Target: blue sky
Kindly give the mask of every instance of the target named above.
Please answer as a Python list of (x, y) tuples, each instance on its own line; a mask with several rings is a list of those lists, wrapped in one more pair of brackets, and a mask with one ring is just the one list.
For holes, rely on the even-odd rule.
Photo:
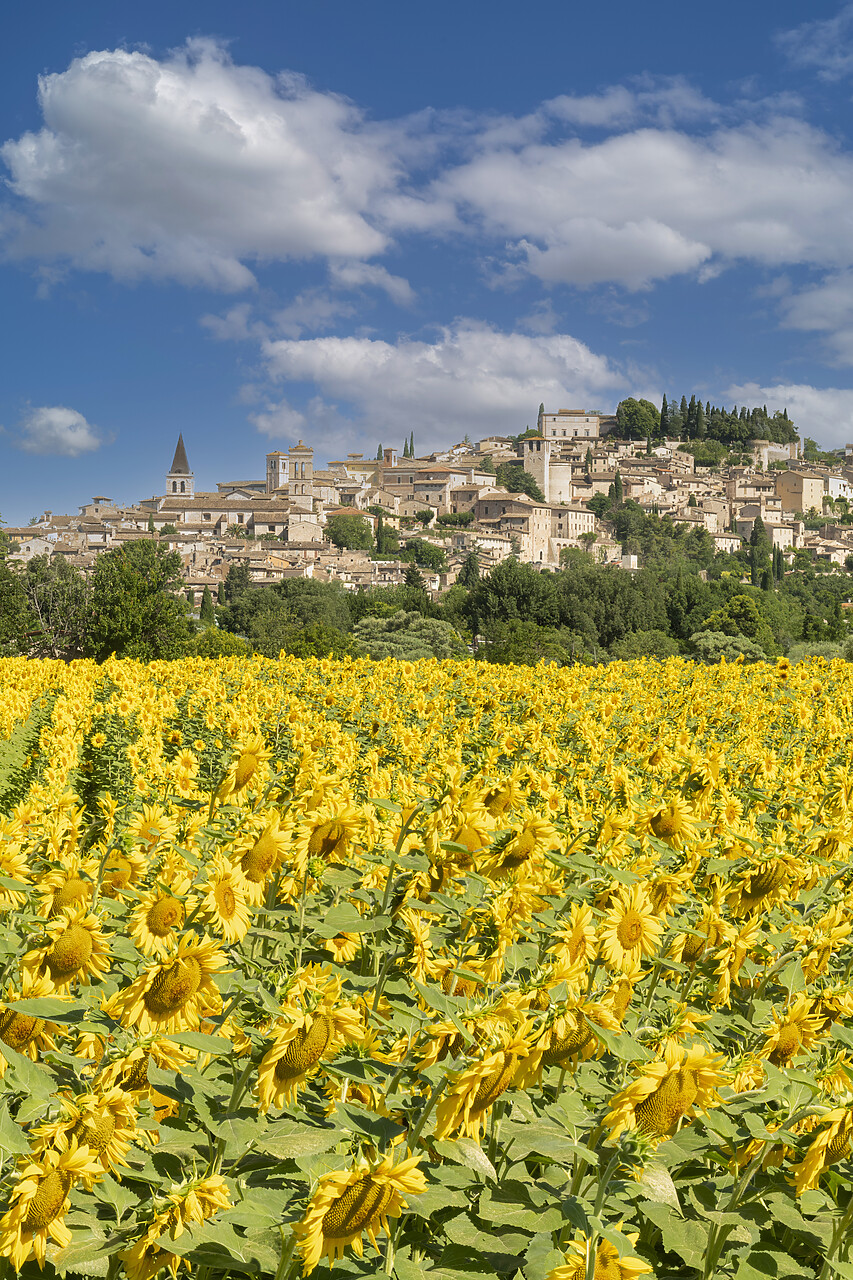
[(428, 6), (342, 0), (177, 3), (33, 3), (6, 17), (0, 96), (0, 273), (4, 337), (0, 405), (0, 515), (12, 524), (49, 509), (72, 512), (96, 492), (127, 502), (159, 492), (180, 430), (200, 487), (263, 474), (263, 453), (302, 438), (315, 446), (320, 461), (414, 436), (421, 449), (528, 426), (539, 406), (613, 408), (622, 396), (673, 394), (786, 407), (800, 429), (829, 447), (853, 438), (853, 4), (719, 1), (713, 7), (654, 0), (647, 4), (436, 0)]

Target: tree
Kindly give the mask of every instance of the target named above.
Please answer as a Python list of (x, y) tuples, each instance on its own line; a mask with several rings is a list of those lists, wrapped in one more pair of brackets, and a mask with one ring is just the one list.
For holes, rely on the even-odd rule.
[(623, 483), (621, 473), (617, 470), (615, 474), (614, 487), (614, 496), (616, 505), (621, 505), (623, 501)]
[(600, 521), (610, 510), (612, 505), (608, 497), (601, 493), (596, 493), (587, 504), (588, 507)]
[(544, 503), (546, 499), (534, 477), (521, 464), (503, 463), (497, 468), (496, 477), (497, 485), (504, 488), (513, 493), (521, 492), (532, 499), (539, 502)]
[(215, 658), (231, 656), (248, 657), (251, 651), (249, 645), (245, 639), (212, 626), (190, 638), (187, 645), (187, 653), (191, 655), (206, 658)]
[(666, 438), (669, 431), (669, 410), (665, 393), (662, 400), (659, 422), (659, 431), (661, 438)]
[(591, 478), (594, 462), (593, 455), (590, 447), (588, 446), (585, 456), (585, 474), (587, 478)]
[(477, 552), (472, 549), (468, 554), (459, 572), (457, 579), (458, 584), (470, 591), (476, 587), (479, 581), (480, 576), (479, 557)]
[(168, 523), (161, 526), (159, 533), (160, 538), (178, 534), (177, 533), (177, 527), (173, 524)]
[(217, 600), (219, 604), (224, 604), (226, 601), (226, 590), (224, 581), (220, 581), (217, 588)]
[(388, 658), (413, 661), (435, 657), (441, 659), (465, 656), (466, 651), (460, 635), (446, 622), (433, 618), (425, 618), (417, 612), (399, 612), (386, 618), (366, 617), (356, 624), (353, 636), (362, 644), (371, 658), (377, 660)]
[(763, 521), (759, 514), (754, 520), (749, 542), (750, 546), (749, 558), (751, 581), (753, 585), (759, 585), (764, 570), (770, 568), (770, 557), (772, 546)]
[(657, 434), (660, 428), (660, 411), (648, 400), (630, 397), (617, 404), (616, 416), (620, 434), (624, 437), (641, 440), (652, 434)]
[(204, 627), (211, 627), (215, 626), (215, 613), (210, 588), (206, 585), (203, 591), (200, 609), (200, 621)]
[(148, 541), (138, 541), (126, 544), (98, 557), (91, 579), (92, 607), (86, 639), (87, 656), (103, 661), (112, 654), (144, 661), (181, 656), (190, 633), (184, 607), (177, 595), (181, 581), (181, 558), (176, 552), (168, 552), (162, 545)]
[(369, 523), (360, 515), (339, 514), (331, 517), (327, 523), (326, 528), (327, 538), (337, 547), (343, 549), (353, 549), (372, 550), (374, 545), (373, 535)]
[(698, 504), (695, 494), (691, 493), (688, 499), (688, 504), (687, 504), (689, 508), (697, 508)]
[(384, 451), (381, 441), (378, 446), (376, 457), (376, 461), (382, 461), (384, 457)]
[(480, 464), (480, 470), (484, 473), (492, 475), (496, 475), (496, 468), (492, 457), (489, 453), (482, 456)]
[(86, 579), (61, 556), (50, 559), (46, 556), (32, 558), (24, 567), (0, 562), (0, 653), (18, 654), (34, 658), (50, 658), (68, 661), (85, 655), (87, 629), (90, 618), (90, 591)]
[(152, 533), (156, 531), (154, 520), (153, 512), (150, 512), (148, 517), (147, 530)]
[(247, 562), (241, 564), (230, 564), (222, 589), (225, 600), (228, 604), (232, 604), (251, 588), (251, 579)]
[(691, 643), (698, 657), (708, 664), (718, 663), (723, 656), (729, 663), (741, 657), (747, 662), (766, 661), (766, 655), (759, 645), (740, 634), (730, 636), (724, 633), (711, 631), (704, 631), (691, 636)]
[(406, 541), (406, 553), (412, 557), (417, 565), (427, 568), (434, 572), (442, 572), (446, 567), (446, 557), (443, 549), (421, 538), (417, 538)]
[(424, 578), (415, 564), (409, 564), (405, 570), (404, 581), (406, 586), (414, 590), (422, 592), (426, 592), (426, 583)]
[(614, 659), (627, 661), (648, 658), (664, 659), (678, 654), (681, 650), (678, 642), (664, 631), (659, 629), (631, 632), (611, 646), (610, 654)]
[(385, 525), (383, 517), (381, 513), (377, 518), (376, 535), (376, 552), (381, 555), (395, 555), (399, 550), (399, 537), (396, 529)]
[(569, 651), (561, 641), (562, 637), (559, 631), (519, 619), (513, 619), (508, 621), (490, 623), (485, 630), (485, 642), (477, 656), (490, 663), (504, 665), (536, 665), (541, 662), (563, 666), (571, 662)]

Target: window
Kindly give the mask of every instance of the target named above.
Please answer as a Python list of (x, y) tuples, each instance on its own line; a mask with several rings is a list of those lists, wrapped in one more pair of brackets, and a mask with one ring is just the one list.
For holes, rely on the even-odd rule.
[(203, 513), (202, 517), (204, 521), (205, 520), (209, 521), (211, 518), (211, 513)]
[(180, 485), (180, 489), (181, 493), (185, 493), (185, 482), (181, 480)]
[(177, 492), (177, 482), (173, 481), (172, 484), (172, 493)]

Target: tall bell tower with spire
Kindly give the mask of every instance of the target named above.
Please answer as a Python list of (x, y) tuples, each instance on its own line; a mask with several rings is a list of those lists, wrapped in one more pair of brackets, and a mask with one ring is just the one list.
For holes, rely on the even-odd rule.
[(166, 477), (166, 492), (168, 496), (177, 495), (194, 498), (194, 473), (190, 470), (182, 435), (180, 433), (178, 440), (171, 468)]

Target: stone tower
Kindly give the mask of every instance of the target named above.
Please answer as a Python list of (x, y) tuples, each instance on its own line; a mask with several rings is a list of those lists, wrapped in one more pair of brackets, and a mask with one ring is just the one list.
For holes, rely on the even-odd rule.
[(171, 468), (166, 477), (166, 492), (168, 496), (178, 495), (190, 498), (194, 497), (194, 475), (190, 469), (184, 444), (181, 433), (179, 436)]
[(288, 455), (281, 451), (272, 451), (266, 455), (266, 494), (272, 494), (278, 489), (287, 487), (289, 479), (289, 460)]
[(551, 486), (550, 471), (552, 442), (540, 436), (527, 438), (523, 441), (524, 451), (524, 469), (533, 476), (547, 501), (551, 501)]
[(288, 484), (288, 495), (291, 501), (303, 508), (310, 511), (313, 507), (313, 449), (299, 440), (297, 445), (290, 447), (288, 453), (290, 474)]

